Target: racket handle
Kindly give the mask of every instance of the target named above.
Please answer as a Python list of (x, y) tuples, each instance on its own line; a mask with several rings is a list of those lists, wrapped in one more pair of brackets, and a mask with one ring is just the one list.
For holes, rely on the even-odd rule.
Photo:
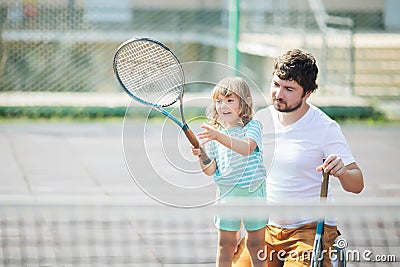
[(211, 161), (204, 149), (201, 147), (200, 146), (200, 144), (197, 138), (190, 128), (183, 129), (186, 136), (192, 145), (196, 148), (200, 148), (201, 151), (201, 159), (204, 165), (208, 165)]
[(186, 136), (190, 142), (195, 148), (199, 148), (200, 146), (199, 142), (197, 138), (190, 128), (186, 128), (185, 130), (184, 128), (184, 132)]
[[(322, 198), (326, 198), (328, 194), (329, 177), (329, 173), (325, 173), (324, 169), (323, 171), (322, 169), (322, 180), (320, 196)], [(326, 159), (323, 159), (323, 163), (325, 160)]]
[(329, 176), (329, 173), (325, 173), (323, 170), (323, 178), (321, 186), (321, 192), (320, 197), (322, 198), (326, 198), (328, 193)]

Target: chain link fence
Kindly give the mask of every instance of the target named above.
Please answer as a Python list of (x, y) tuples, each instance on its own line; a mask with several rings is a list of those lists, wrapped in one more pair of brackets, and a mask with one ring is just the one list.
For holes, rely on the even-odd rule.
[(69, 0), (47, 1), (2, 1), (2, 11), (7, 14), (2, 26), (0, 88), (2, 92), (13, 91), (77, 92), (120, 92), (112, 73), (112, 60), (114, 52), (120, 43), (130, 38), (138, 36), (148, 36), (167, 43), (174, 51), (182, 62), (201, 60), (213, 61), (217, 49), (226, 47), (227, 28), (226, 13), (223, 2), (209, 6), (194, 4), (187, 5), (186, 1), (175, 1), (175, 6), (165, 9), (156, 1), (152, 4), (145, 0), (134, 5), (132, 1), (73, 1)]
[[(142, 36), (151, 37), (167, 44), (182, 62), (197, 61), (212, 61), (228, 64), (229, 32), (229, 0), (207, 0), (197, 1), (175, 0), (168, 1), (146, 0), (121, 0), (117, 1), (99, 0), (0, 0), (1, 23), (0, 62), (0, 92), (92, 92), (121, 93), (113, 76), (112, 67), (112, 58), (118, 45), (129, 38)], [(240, 69), (249, 76), (264, 90), (270, 79), (271, 67), (273, 58), (288, 48), (299, 47), (315, 54), (320, 67), (319, 85), (323, 94), (352, 94), (354, 65), (353, 32), (363, 28), (359, 13), (333, 11), (328, 13), (320, 0), (243, 0), (240, 3), (240, 39), (238, 45), (240, 56)], [(367, 21), (379, 29), (382, 28), (382, 16)]]

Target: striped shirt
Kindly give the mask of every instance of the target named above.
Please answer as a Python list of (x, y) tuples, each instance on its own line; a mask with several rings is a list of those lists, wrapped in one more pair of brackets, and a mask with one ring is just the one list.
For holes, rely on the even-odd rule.
[(220, 129), (220, 131), (232, 137), (243, 139), (249, 138), (254, 140), (257, 145), (256, 149), (248, 155), (241, 155), (224, 146), (216, 141), (215, 140), (208, 143), (206, 149), (210, 157), (216, 159), (217, 170), (214, 174), (214, 182), (223, 185), (234, 185), (240, 187), (250, 187), (257, 186), (265, 180), (266, 176), (266, 170), (263, 164), (262, 141), (261, 137), (262, 127), (261, 123), (256, 120), (252, 120), (244, 126), (238, 126), (228, 129)]

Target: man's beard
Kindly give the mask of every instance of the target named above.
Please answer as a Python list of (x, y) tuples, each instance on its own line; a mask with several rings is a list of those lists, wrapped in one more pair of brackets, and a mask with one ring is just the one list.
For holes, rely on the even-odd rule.
[[(300, 101), (293, 106), (286, 106), (283, 108), (278, 108), (278, 107), (275, 103), (274, 106), (277, 111), (278, 111), (286, 113), (292, 112), (298, 109), (302, 106), (303, 102), (303, 98), (301, 98)], [(275, 98), (274, 101), (276, 100)]]

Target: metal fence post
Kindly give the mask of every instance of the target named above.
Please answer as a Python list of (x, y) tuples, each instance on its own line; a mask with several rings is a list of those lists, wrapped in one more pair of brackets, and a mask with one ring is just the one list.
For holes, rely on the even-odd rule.
[(229, 35), (228, 64), (233, 67), (237, 70), (238, 70), (240, 60), (239, 59), (239, 53), (237, 45), (239, 40), (240, 24), (239, 25), (240, 17), (240, 0), (230, 0), (229, 5)]

